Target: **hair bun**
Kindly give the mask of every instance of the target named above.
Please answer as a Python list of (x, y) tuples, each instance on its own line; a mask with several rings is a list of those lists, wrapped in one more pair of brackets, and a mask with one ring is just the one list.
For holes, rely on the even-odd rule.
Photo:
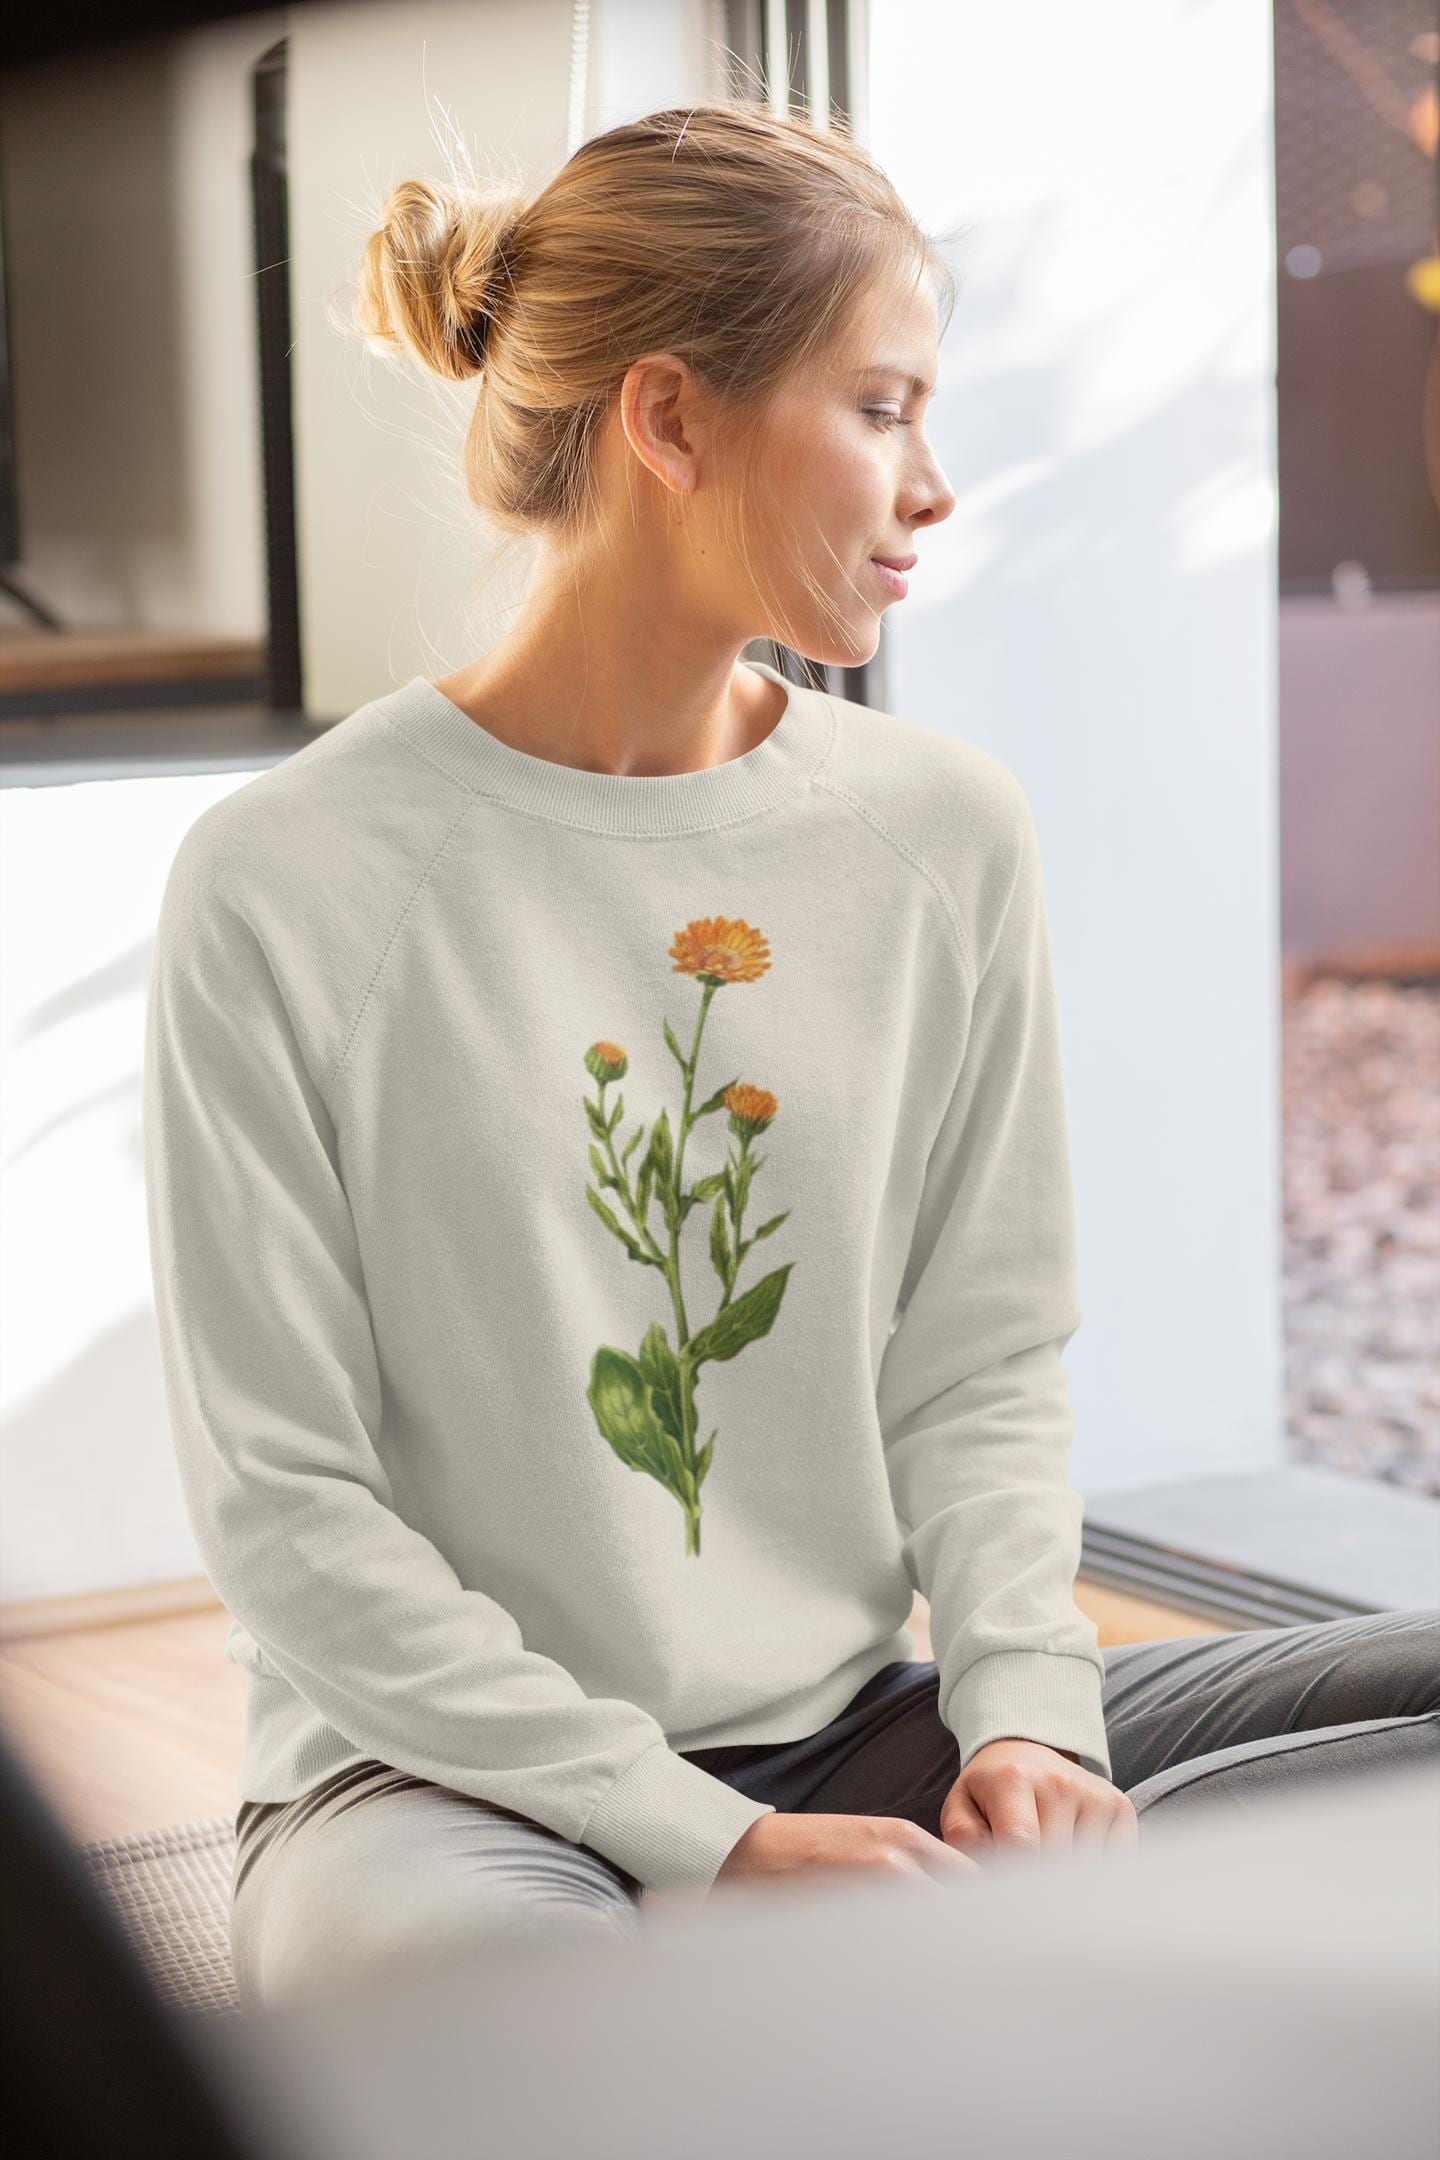
[(507, 252), (524, 206), (512, 193), (480, 194), (445, 182), (406, 180), (394, 185), (384, 203), (381, 223), (367, 241), (359, 268), (356, 319), (366, 339), (390, 350), (405, 349), (429, 370), (448, 380), (463, 380), (481, 371), (497, 306), (509, 291)]

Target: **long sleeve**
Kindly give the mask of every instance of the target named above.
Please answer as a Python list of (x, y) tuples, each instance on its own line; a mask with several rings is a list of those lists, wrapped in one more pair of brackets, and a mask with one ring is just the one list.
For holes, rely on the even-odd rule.
[(352, 1211), (340, 1174), (336, 1129), (302, 1050), (294, 982), (283, 983), (259, 920), (192, 831), (176, 856), (158, 922), (149, 986), (144, 1067), (145, 1176), (154, 1295), (169, 1411), (186, 1505), (206, 1569), (229, 1612), (254, 1639), (267, 1665), (363, 1754), (526, 1815), (607, 1857), (648, 1887), (707, 1886), (749, 1823), (770, 1810), (684, 1759), (652, 1716), (627, 1700), (589, 1697), (566, 1668), (524, 1646), (515, 1618), (480, 1588), (466, 1587), (436, 1545), (399, 1515), (380, 1451), (382, 1377)]
[(997, 924), (980, 926), (977, 978), (955, 1087), (929, 1158), (895, 1326), (882, 1359), (876, 1395), (891, 1485), (910, 1578), (929, 1602), (941, 1717), (960, 1745), (961, 1767), (990, 1740), (1016, 1736), (1075, 1751), (1091, 1772), (1111, 1777), (1102, 1709), (1103, 1660), (1094, 1627), (1073, 1601), (1084, 1505), (1069, 1483), (1073, 1417), (1062, 1353), (1079, 1324), (1073, 1204), (1052, 961), (1037, 837), (1028, 801), (1015, 780), (1014, 870)]

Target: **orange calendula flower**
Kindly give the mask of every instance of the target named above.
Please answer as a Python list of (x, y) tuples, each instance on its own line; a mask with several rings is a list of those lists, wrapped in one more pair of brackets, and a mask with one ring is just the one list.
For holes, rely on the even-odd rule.
[(689, 974), (701, 981), (719, 986), (756, 980), (771, 966), (768, 943), (762, 933), (743, 920), (714, 917), (691, 920), (674, 938), (670, 951), (675, 971)]
[(723, 1100), (737, 1122), (755, 1133), (764, 1128), (776, 1115), (779, 1107), (777, 1098), (770, 1091), (745, 1083), (735, 1083), (724, 1091)]

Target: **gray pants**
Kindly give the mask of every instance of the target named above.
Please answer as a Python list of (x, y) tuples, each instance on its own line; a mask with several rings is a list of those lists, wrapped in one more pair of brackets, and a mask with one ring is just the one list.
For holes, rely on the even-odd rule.
[[(257, 2004), (408, 1959), (486, 1943), (497, 1947), (635, 1934), (641, 1923), (639, 1883), (608, 1859), (522, 1816), (373, 1761), (348, 1767), (291, 1802), (241, 1803), (230, 1930), (241, 2001)], [(1440, 1607), (1288, 1627), (1115, 1646), (1105, 1649), (1104, 1711), (1115, 1783), (1143, 1815), (1198, 1802), (1242, 1804), (1264, 1790), (1421, 1761), (1440, 1766)], [(862, 1813), (910, 1818), (938, 1835), (940, 1805), (959, 1771), (957, 1744), (937, 1715), (937, 1667), (929, 1660), (885, 1666), (822, 1731), (795, 1741), (690, 1751), (689, 1759), (784, 1812)]]

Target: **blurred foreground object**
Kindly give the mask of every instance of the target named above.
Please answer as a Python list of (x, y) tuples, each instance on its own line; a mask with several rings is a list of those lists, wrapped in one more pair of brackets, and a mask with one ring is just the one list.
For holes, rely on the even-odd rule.
[(17, 2160), (71, 2160), (104, 2153), (106, 2160), (260, 2160), (259, 2151), (238, 2131), (222, 2085), (213, 2079), (193, 2045), (199, 2022), (163, 1999), (80, 1857), (0, 1728), (0, 2042), (3, 2047), (5, 2150)]
[(822, 2160), (884, 2160), (896, 2153), (1093, 2156), (1208, 2160), (1432, 2159), (1440, 2144), (1440, 1768), (1312, 1787), (1299, 1801), (1147, 1812), (1137, 1853), (1008, 1855), (957, 1886), (840, 1881), (824, 1890), (717, 1890), (704, 1905), (652, 1904), (639, 1944), (466, 1956), (207, 2026), (197, 2035), (270, 2160), (388, 2160), (401, 2151), (420, 2160), (550, 2160), (572, 2151), (592, 2160), (729, 2160), (742, 2153)]

